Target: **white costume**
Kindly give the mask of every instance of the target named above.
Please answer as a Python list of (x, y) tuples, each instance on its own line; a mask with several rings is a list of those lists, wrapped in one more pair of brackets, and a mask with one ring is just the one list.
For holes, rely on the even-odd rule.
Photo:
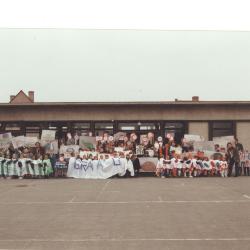
[(67, 177), (74, 177), (75, 166), (76, 162), (76, 158), (74, 157), (70, 157), (68, 167), (67, 173)]
[(227, 177), (228, 175), (228, 163), (225, 161), (221, 161), (220, 164), (220, 171), (221, 177)]
[(18, 164), (19, 173), (19, 177), (23, 177), (23, 176), (28, 174), (27, 171), (26, 163), (26, 159), (22, 158), (19, 159), (17, 164)]
[(129, 159), (125, 159), (125, 168), (130, 172), (131, 176), (134, 176), (134, 171), (133, 162)]
[(202, 162), (203, 166), (203, 170), (207, 170), (208, 171), (212, 169), (211, 163), (208, 159), (208, 161), (204, 161)]
[(0, 158), (0, 177), (1, 177), (5, 176), (4, 167), (4, 162), (5, 158), (1, 157)]

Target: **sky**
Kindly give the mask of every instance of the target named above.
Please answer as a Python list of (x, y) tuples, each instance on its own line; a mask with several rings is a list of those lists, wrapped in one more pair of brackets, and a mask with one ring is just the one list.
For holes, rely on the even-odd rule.
[(101, 1), (97, 0), (87, 1), (60, 1), (0, 0), (0, 102), (9, 102), (9, 95), (16, 94), (21, 88), (25, 91), (33, 90), (37, 101), (170, 101), (176, 98), (190, 100), (192, 96), (197, 95), (203, 100), (249, 100), (250, 86), (250, 18), (248, 1), (242, 0), (235, 1), (213, 0), (208, 1), (186, 0), (166, 1), (154, 0)]

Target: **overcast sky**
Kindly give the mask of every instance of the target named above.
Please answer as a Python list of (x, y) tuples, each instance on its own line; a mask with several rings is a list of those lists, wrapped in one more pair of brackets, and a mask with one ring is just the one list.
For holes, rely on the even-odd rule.
[[(10, 0), (6, 6), (0, 8), (0, 102), (8, 102), (10, 94), (16, 94), (21, 88), (25, 91), (34, 90), (37, 101), (156, 101), (180, 99), (190, 99), (194, 95), (199, 95), (202, 100), (250, 100), (250, 19), (242, 0), (238, 1), (240, 9), (230, 1), (226, 1), (228, 7), (218, 4), (214, 12), (213, 5), (199, 6), (202, 12), (184, 12), (182, 8), (178, 10), (178, 4), (169, 8), (157, 5), (160, 1), (153, 1), (156, 5), (149, 5), (150, 1), (144, 1), (144, 6), (135, 0), (132, 13), (128, 5), (118, 6), (113, 2), (117, 11), (112, 16), (113, 11), (107, 12), (107, 5), (101, 4), (98, 9), (95, 5), (77, 6), (72, 10), (73, 3), (80, 1), (71, 1), (71, 5), (66, 1), (61, 1), (61, 7), (44, 0), (42, 5), (34, 6), (33, 2), (23, 0), (35, 8), (33, 12), (28, 9), (21, 11), (24, 6), (15, 1)], [(159, 29), (190, 29), (195, 31), (163, 31)], [(16, 28), (62, 28), (60, 29), (14, 29)], [(197, 31), (201, 29), (206, 30), (213, 29), (218, 31)], [(133, 29), (131, 30), (107, 30), (105, 29), (120, 29)], [(11, 12), (12, 5), (17, 4), (16, 8)], [(181, 16), (178, 20), (173, 12)], [(51, 8), (46, 12), (46, 5)], [(219, 1), (209, 1), (215, 4)], [(88, 29), (97, 28), (97, 30), (85, 30)], [(237, 31), (230, 33), (229, 29)], [(58, 13), (53, 12), (57, 7)], [(184, 4), (185, 10), (189, 7)], [(61, 29), (65, 27), (74, 29)], [(208, 13), (204, 12), (207, 7)]]

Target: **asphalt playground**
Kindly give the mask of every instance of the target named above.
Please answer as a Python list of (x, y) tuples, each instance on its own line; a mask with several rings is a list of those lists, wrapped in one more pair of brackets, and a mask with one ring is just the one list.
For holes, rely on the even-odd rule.
[(177, 249), (198, 250), (208, 249), (231, 250), (229, 249), (250, 250), (250, 177), (226, 178), (211, 177), (195, 178), (179, 178), (163, 179), (151, 177), (140, 177), (142, 178), (95, 180), (63, 179), (29, 180), (0, 180), (0, 249), (28, 249), (32, 250), (49, 249), (82, 249), (95, 250), (99, 249), (112, 250), (134, 249), (139, 250)]

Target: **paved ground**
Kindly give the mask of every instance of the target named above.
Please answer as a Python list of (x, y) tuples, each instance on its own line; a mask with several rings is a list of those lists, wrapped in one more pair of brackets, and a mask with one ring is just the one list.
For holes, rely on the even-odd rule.
[(174, 179), (160, 179), (148, 177), (133, 179), (85, 180), (61, 179), (39, 180), (0, 180), (0, 249), (86, 249), (91, 250), (102, 249), (113, 250), (134, 249), (138, 250), (179, 249), (210, 249), (216, 249), (225, 250), (234, 249), (241, 250), (250, 249), (250, 177), (245, 177), (224, 179), (220, 178)]

